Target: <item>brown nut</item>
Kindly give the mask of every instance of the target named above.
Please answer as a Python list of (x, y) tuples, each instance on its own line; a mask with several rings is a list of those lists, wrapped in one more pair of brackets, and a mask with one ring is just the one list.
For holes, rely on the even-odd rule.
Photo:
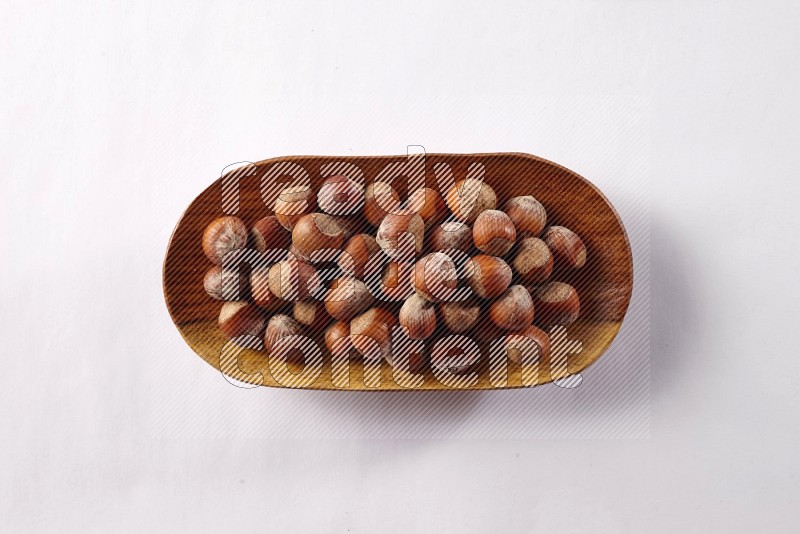
[(323, 249), (340, 249), (345, 239), (346, 232), (338, 220), (330, 215), (319, 213), (312, 213), (303, 216), (297, 221), (292, 232), (292, 242), (302, 256), (310, 257), (313, 252)]
[(312, 189), (307, 185), (291, 187), (284, 189), (276, 200), (274, 206), (273, 211), (277, 219), (284, 228), (291, 231), (299, 220), (305, 215), (313, 212), (316, 207), (316, 196)]
[(585, 265), (587, 257), (586, 247), (578, 235), (563, 226), (550, 226), (544, 234), (543, 239), (553, 253), (556, 263), (573, 268), (579, 268)]
[(580, 304), (578, 294), (575, 288), (565, 283), (557, 282), (551, 282), (540, 287), (533, 292), (532, 296), (536, 312), (536, 323), (548, 327), (557, 325), (566, 326), (574, 322), (580, 315)]
[(546, 211), (543, 205), (532, 196), (520, 196), (509, 199), (505, 204), (503, 210), (511, 219), (516, 229), (518, 236), (523, 237), (536, 237), (540, 235), (546, 223), (547, 218)]
[(411, 275), (411, 284), (419, 295), (431, 302), (449, 301), (458, 286), (457, 272), (455, 264), (449, 256), (441, 252), (434, 252), (420, 259), (415, 265)]
[(480, 317), (481, 311), (481, 307), (479, 303), (472, 299), (464, 301), (442, 303), (439, 308), (442, 321), (447, 328), (454, 333), (459, 333), (468, 332), (475, 327)]
[(291, 240), (291, 235), (279, 222), (276, 216), (268, 216), (261, 219), (254, 224), (250, 231), (250, 238), (253, 246), (257, 251), (262, 252), (269, 250), (285, 250), (289, 247)]
[(403, 209), (386, 215), (380, 224), (376, 236), (376, 241), (386, 254), (390, 256), (394, 256), (398, 254), (399, 239), (402, 234), (409, 233), (413, 237), (415, 248), (417, 254), (421, 252), (423, 244), (424, 230), (424, 223), (420, 215), (413, 211), (408, 209)]
[(467, 253), (472, 249), (473, 241), (473, 234), (472, 230), (467, 224), (457, 221), (453, 221), (443, 223), (435, 227), (430, 234), (429, 242), (431, 250), (436, 251), (459, 250)]
[(391, 330), (397, 323), (397, 318), (389, 311), (379, 308), (372, 308), (366, 312), (354, 318), (350, 323), (350, 334), (352, 344), (361, 355), (370, 360), (385, 358), (391, 354)]
[[(378, 255), (382, 255), (382, 250), (373, 237), (367, 234), (357, 234), (350, 238), (344, 248), (338, 263), (343, 269), (352, 264), (353, 270), (353, 275), (359, 279), (379, 271), (383, 264), (377, 259), (370, 263), (370, 259)], [(352, 259), (352, 263), (348, 261)]]
[(244, 301), (232, 301), (223, 303), (218, 320), (219, 327), (223, 334), (230, 339), (245, 335), (249, 335), (259, 337), (264, 330), (266, 321), (263, 312), (257, 307)]
[(521, 240), (514, 254), (510, 264), (514, 272), (516, 272), (524, 282), (535, 284), (545, 281), (551, 275), (553, 268), (553, 256), (549, 248), (543, 240), (535, 237), (528, 237)]
[(325, 309), (323, 303), (312, 299), (308, 299), (303, 301), (298, 301), (293, 304), (293, 317), (299, 324), (303, 326), (313, 335), (320, 333), (330, 322), (331, 318)]
[(274, 295), (283, 300), (294, 301), (305, 300), (320, 287), (321, 282), (315, 268), (309, 264), (293, 257), (271, 266), (268, 273), (268, 283), (269, 289)]
[(268, 311), (273, 312), (279, 309), (285, 303), (275, 295), (269, 288), (269, 268), (259, 268), (253, 270), (250, 275), (250, 280), (251, 292), (254, 303), (261, 308)]
[(507, 291), (489, 306), (489, 317), (494, 324), (500, 328), (507, 330), (520, 330), (528, 326), (533, 322), (534, 316), (534, 304), (530, 294), (522, 285), (515, 285), (510, 287)]
[(439, 192), (431, 188), (424, 187), (414, 191), (409, 197), (407, 204), (409, 208), (419, 214), (422, 218), (424, 222), (424, 226), (426, 230), (439, 223), (446, 215), (446, 206)]
[(415, 292), (411, 283), (411, 279), (415, 264), (403, 262), (388, 262), (383, 266), (380, 279), (381, 281), (377, 290), (380, 294), (380, 298), (384, 300), (398, 302), (403, 301)]
[(546, 333), (535, 326), (531, 325), (521, 330), (508, 334), (505, 339), (504, 346), (507, 355), (510, 360), (518, 364), (542, 362), (548, 360), (550, 349), (550, 344), (549, 337)]
[(248, 294), (248, 276), (244, 273), (238, 270), (224, 269), (221, 266), (215, 265), (208, 270), (204, 277), (203, 283), (204, 288), (208, 295), (217, 300), (242, 300), (247, 298)]
[(431, 336), (434, 332), (436, 328), (436, 313), (434, 304), (417, 294), (413, 294), (407, 299), (399, 311), (399, 323), (407, 336), (411, 339), (425, 339)]
[(299, 362), (301, 359), (300, 351), (287, 348), (289, 350), (282, 350), (277, 354), (273, 354), (275, 347), (279, 340), (285, 337), (295, 335), (303, 335), (303, 329), (299, 323), (289, 316), (281, 314), (273, 315), (267, 324), (264, 336), (264, 342), (266, 353), (272, 356), (278, 356), (286, 361)]
[(371, 225), (377, 227), (388, 213), (398, 210), (400, 206), (400, 197), (396, 190), (389, 184), (385, 182), (374, 182), (366, 187), (365, 193), (364, 216)]
[(344, 277), (336, 280), (336, 287), (329, 292), (325, 300), (325, 308), (330, 316), (339, 321), (349, 321), (357, 315), (367, 310), (374, 303), (374, 298), (365, 284), (360, 280), (353, 278)]
[(494, 210), (497, 206), (497, 197), (493, 189), (483, 181), (469, 178), (454, 184), (447, 193), (445, 200), (447, 205), (455, 217), (460, 220), (472, 224), (480, 213), (486, 210)]
[(328, 178), (324, 181), (319, 190), (317, 196), (317, 202), (320, 209), (326, 213), (333, 215), (349, 215), (360, 211), (364, 204), (364, 189), (361, 184), (345, 176), (337, 175)]
[(487, 210), (480, 213), (476, 219), (473, 228), (473, 236), (476, 247), (483, 252), (495, 256), (504, 256), (512, 247), (516, 239), (516, 230), (509, 216), (503, 212), (498, 210)]
[(493, 256), (480, 254), (471, 258), (471, 271), (468, 276), (467, 280), (473, 292), (481, 298), (488, 299), (496, 297), (504, 293), (508, 288), (512, 279), (512, 273), (511, 269), (503, 259)]
[(325, 345), (330, 354), (347, 355), (353, 359), (357, 354), (352, 343), (350, 336), (350, 327), (349, 322), (338, 321), (329, 326), (324, 335)]
[(245, 248), (247, 244), (248, 233), (246, 225), (240, 218), (231, 216), (223, 216), (212, 221), (206, 228), (202, 237), (202, 248), (207, 257), (215, 264), (221, 265), (225, 256), (229, 253), (233, 251)]

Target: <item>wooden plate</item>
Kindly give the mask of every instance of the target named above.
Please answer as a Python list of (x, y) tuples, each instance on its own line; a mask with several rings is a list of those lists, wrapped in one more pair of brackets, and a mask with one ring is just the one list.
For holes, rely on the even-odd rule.
[[(497, 193), (499, 206), (513, 196), (533, 195), (546, 207), (549, 223), (567, 226), (582, 237), (588, 252), (588, 261), (582, 269), (571, 272), (556, 272), (551, 279), (564, 281), (576, 287), (581, 298), (581, 314), (578, 321), (559, 334), (564, 348), (558, 362), (541, 361), (532, 378), (529, 370), (507, 361), (490, 373), (490, 346), (480, 341), (481, 362), (469, 377), (458, 385), (464, 389), (492, 389), (521, 387), (549, 382), (581, 371), (598, 359), (616, 336), (629, 303), (632, 289), (632, 256), (627, 236), (619, 217), (608, 201), (596, 187), (576, 173), (547, 160), (522, 153), (498, 153), (494, 154), (429, 154), (425, 156), (425, 179), (428, 186), (438, 189), (435, 169), (448, 164), (455, 180), (463, 179), (476, 164), (485, 168), (485, 180)], [(338, 372), (332, 380), (331, 360), (319, 335), (316, 339), (324, 359), (321, 370), (292, 365), (282, 369), (261, 352), (254, 350), (237, 351), (238, 367), (230, 368), (230, 347), (216, 325), (221, 303), (207, 296), (203, 288), (203, 277), (211, 265), (201, 249), (201, 237), (207, 224), (215, 218), (224, 215), (222, 203), (223, 179), (218, 179), (191, 203), (177, 224), (169, 243), (163, 269), (165, 299), (173, 321), (188, 344), (199, 356), (218, 370), (222, 366), (231, 382), (247, 385), (284, 386), (318, 389), (378, 391), (401, 390), (450, 389), (426, 367), (413, 387), (402, 381), (396, 381), (391, 366), (384, 361), (378, 370), (367, 366), (360, 360), (349, 360), (349, 381)], [(322, 182), (321, 167), (332, 162), (348, 162), (360, 167), (368, 184), (389, 164), (407, 162), (407, 156), (354, 157), (292, 156), (261, 161), (240, 174), (238, 211), (226, 204), (226, 212), (240, 217), (249, 225), (272, 212), (261, 199), (260, 178), (277, 164), (297, 164), (307, 171), (313, 188), (317, 190)], [(393, 183), (405, 198), (403, 180), (399, 177)]]

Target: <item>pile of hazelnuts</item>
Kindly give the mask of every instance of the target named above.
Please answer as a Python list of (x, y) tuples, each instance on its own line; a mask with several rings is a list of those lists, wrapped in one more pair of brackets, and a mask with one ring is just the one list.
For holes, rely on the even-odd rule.
[[(283, 337), (323, 333), (328, 352), (393, 362), (393, 328), (398, 325), (410, 340), (428, 340), (439, 330), (487, 341), (504, 337), (507, 348), (525, 339), (535, 344), (541, 356), (549, 353), (549, 336), (543, 329), (575, 322), (581, 307), (576, 289), (567, 283), (549, 280), (556, 267), (558, 274), (583, 267), (588, 255), (579, 235), (563, 226), (547, 226), (546, 208), (532, 196), (513, 197), (498, 210), (496, 193), (485, 181), (468, 178), (454, 184), (443, 197), (433, 188), (423, 187), (412, 192), (404, 204), (390, 183), (374, 182), (365, 187), (346, 176), (328, 177), (316, 193), (308, 185), (285, 188), (274, 203), (273, 214), (260, 219), (250, 229), (239, 217), (225, 216), (212, 220), (203, 233), (202, 248), (213, 265), (204, 277), (204, 288), (210, 297), (223, 301), (218, 321), (220, 330), (229, 340), (251, 335), (261, 339), (268, 355)], [(468, 371), (477, 361), (444, 352), (431, 356), (431, 364), (455, 372)], [(224, 260), (245, 250), (279, 254), (261, 265), (241, 265)], [(418, 370), (425, 364), (423, 355), (411, 360), (411, 370)], [(520, 352), (508, 351), (510, 359), (517, 360)], [(332, 263), (337, 269), (321, 269)], [(337, 273), (327, 279), (321, 273)], [(290, 352), (280, 353), (291, 361)]]

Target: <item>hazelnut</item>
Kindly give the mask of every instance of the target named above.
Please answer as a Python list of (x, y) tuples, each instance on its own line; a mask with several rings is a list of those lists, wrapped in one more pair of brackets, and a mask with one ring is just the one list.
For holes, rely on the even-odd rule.
[(245, 301), (232, 301), (223, 303), (218, 320), (219, 327), (223, 334), (230, 339), (245, 335), (260, 336), (265, 327), (265, 318), (261, 310), (257, 307)]
[(364, 189), (361, 184), (345, 176), (339, 175), (329, 177), (324, 181), (317, 194), (317, 202), (320, 209), (325, 212), (332, 215), (346, 215), (353, 214), (359, 211), (364, 204)]
[(242, 300), (247, 298), (248, 290), (248, 278), (246, 274), (238, 270), (225, 269), (221, 266), (215, 265), (206, 272), (203, 282), (204, 288), (208, 295), (217, 300)]
[(407, 299), (401, 308), (399, 314), (399, 323), (407, 336), (411, 339), (425, 339), (431, 336), (434, 332), (436, 328), (436, 313), (434, 304), (417, 294), (413, 294)]
[(553, 256), (550, 250), (544, 241), (535, 237), (528, 237), (521, 240), (514, 254), (510, 264), (512, 268), (520, 277), (525, 283), (539, 283), (545, 281), (551, 275), (553, 268)]
[(446, 206), (439, 192), (431, 188), (424, 187), (414, 191), (409, 197), (407, 204), (410, 209), (420, 215), (424, 222), (424, 226), (426, 230), (437, 224), (444, 218)]
[(585, 264), (587, 257), (586, 247), (578, 235), (563, 226), (550, 226), (544, 234), (543, 239), (551, 250), (557, 263), (573, 268), (580, 268)]
[(411, 284), (419, 295), (432, 302), (437, 302), (449, 300), (457, 287), (458, 280), (455, 263), (449, 256), (441, 252), (434, 252), (420, 259), (415, 265), (411, 275)]
[(520, 237), (536, 237), (540, 235), (546, 223), (547, 218), (546, 211), (543, 205), (532, 196), (518, 196), (511, 199), (505, 203), (503, 210), (511, 219), (516, 229), (517, 233)]
[(437, 226), (432, 230), (429, 240), (431, 250), (437, 251), (460, 250), (464, 252), (468, 252), (472, 249), (473, 241), (473, 234), (472, 230), (467, 224), (457, 221), (452, 221), (443, 223)]
[[(548, 359), (550, 350), (550, 344), (549, 337), (546, 333), (535, 326), (531, 325), (519, 331), (511, 333), (506, 336), (504, 345), (508, 358), (512, 361), (518, 364), (527, 363), (533, 363), (534, 361), (543, 361)], [(533, 359), (537, 354), (533, 351), (534, 347), (538, 348), (538, 360)]]
[(399, 240), (401, 235), (405, 233), (409, 233), (413, 236), (416, 254), (421, 252), (423, 244), (424, 228), (424, 223), (420, 215), (413, 211), (408, 209), (403, 209), (386, 215), (380, 225), (377, 232), (376, 241), (387, 255), (394, 256), (398, 254), (398, 246), (402, 245)]
[(279, 222), (276, 216), (268, 216), (261, 219), (254, 224), (250, 231), (250, 237), (253, 247), (258, 251), (262, 253), (267, 250), (284, 250), (289, 247), (291, 240), (291, 235)]
[(471, 271), (468, 275), (467, 280), (473, 292), (481, 298), (488, 299), (496, 297), (504, 293), (511, 283), (512, 277), (512, 273), (511, 269), (503, 259), (493, 256), (481, 254), (471, 258)]
[[(272, 317), (267, 324), (264, 336), (264, 343), (267, 354), (271, 355), (276, 344), (279, 340), (285, 337), (295, 335), (303, 335), (303, 330), (300, 324), (292, 318), (286, 315), (278, 314)], [(288, 361), (296, 362), (300, 360), (298, 356), (299, 351), (289, 350), (281, 351), (280, 356)]]
[[(378, 271), (383, 264), (379, 261), (375, 260), (370, 263), (370, 259), (374, 258), (377, 254), (382, 254), (381, 248), (373, 237), (367, 234), (357, 234), (350, 238), (347, 242), (340, 257), (339, 264), (343, 268), (347, 268), (350, 264), (353, 268), (353, 275), (358, 278), (362, 278)], [(348, 261), (347, 254), (352, 262), (352, 264)]]
[(346, 354), (352, 357), (358, 353), (354, 349), (350, 336), (350, 327), (349, 322), (344, 322), (340, 321), (334, 323), (325, 331), (324, 338), (326, 349), (332, 354)]
[(516, 285), (510, 287), (507, 291), (489, 306), (489, 317), (494, 324), (500, 328), (507, 330), (520, 330), (528, 326), (533, 322), (534, 316), (534, 305), (530, 294), (522, 285)]
[(309, 186), (302, 185), (287, 188), (282, 191), (276, 200), (274, 206), (273, 211), (277, 219), (284, 228), (291, 231), (303, 215), (313, 212), (316, 207), (316, 197), (313, 191)]
[(413, 275), (415, 264), (400, 262), (389, 262), (384, 265), (382, 269), (379, 286), (377, 288), (373, 287), (374, 293), (379, 294), (380, 300), (397, 301), (403, 301), (414, 293), (414, 289), (410, 282)]
[(486, 210), (494, 210), (497, 206), (497, 197), (493, 189), (483, 181), (470, 178), (455, 183), (447, 193), (445, 200), (447, 205), (456, 218), (469, 223), (473, 223), (480, 213)]
[(292, 301), (305, 300), (320, 287), (321, 282), (315, 268), (309, 264), (291, 256), (286, 260), (275, 264), (270, 267), (268, 275), (269, 290), (280, 299)]
[(308, 299), (307, 300), (295, 302), (293, 306), (293, 318), (301, 325), (305, 327), (313, 335), (315, 335), (323, 330), (327, 326), (331, 319), (330, 315), (326, 311), (322, 303), (316, 300)]
[(388, 357), (391, 353), (391, 330), (397, 323), (397, 318), (389, 311), (379, 308), (372, 308), (366, 312), (354, 318), (350, 323), (350, 331), (351, 341), (356, 350), (366, 358), (374, 360)]
[(536, 312), (536, 323), (548, 327), (557, 325), (566, 326), (574, 322), (579, 317), (580, 305), (578, 294), (575, 288), (565, 283), (557, 282), (551, 282), (540, 287), (533, 292), (532, 296)]
[(345, 239), (345, 231), (337, 219), (329, 215), (318, 213), (312, 213), (303, 216), (297, 221), (292, 232), (292, 242), (302, 256), (310, 257), (313, 252), (323, 249), (340, 249)]
[(480, 213), (476, 219), (473, 228), (473, 236), (476, 247), (483, 252), (495, 256), (503, 256), (510, 250), (516, 239), (516, 230), (509, 216), (503, 212), (498, 210), (487, 210)]
[(339, 321), (348, 321), (360, 313), (368, 309), (374, 303), (374, 298), (365, 284), (361, 281), (354, 278), (344, 277), (336, 280), (336, 287), (329, 292), (325, 300), (325, 308), (330, 316)]
[(244, 222), (240, 218), (231, 216), (223, 216), (212, 221), (206, 228), (202, 237), (202, 248), (207, 257), (214, 263), (218, 265), (222, 264), (223, 259), (225, 255), (233, 251), (245, 248), (247, 245), (247, 228)]
[(250, 281), (252, 297), (256, 305), (267, 311), (276, 311), (285, 303), (275, 295), (269, 288), (269, 273), (270, 269), (266, 268), (259, 268), (253, 270), (250, 275)]
[(473, 299), (464, 301), (441, 303), (439, 309), (442, 321), (449, 330), (454, 333), (460, 333), (469, 331), (473, 329), (477, 323), (480, 316), (481, 308), (480, 304)]
[(365, 194), (364, 215), (367, 221), (373, 226), (377, 227), (388, 213), (398, 210), (400, 206), (400, 197), (396, 190), (389, 184), (385, 182), (374, 182), (366, 187)]

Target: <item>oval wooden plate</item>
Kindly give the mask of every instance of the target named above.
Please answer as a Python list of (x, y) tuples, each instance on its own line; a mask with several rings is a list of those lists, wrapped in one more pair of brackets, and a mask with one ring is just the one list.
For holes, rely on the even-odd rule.
[[(469, 169), (481, 164), (485, 170), (485, 180), (497, 193), (499, 206), (513, 196), (533, 195), (546, 207), (549, 225), (564, 225), (579, 234), (587, 247), (588, 261), (582, 269), (569, 273), (554, 273), (550, 280), (566, 281), (577, 288), (581, 302), (581, 318), (567, 328), (566, 339), (572, 341), (565, 357), (569, 374), (578, 373), (598, 359), (616, 336), (629, 303), (632, 289), (632, 256), (625, 230), (615, 210), (597, 188), (576, 173), (547, 160), (523, 153), (497, 153), (493, 154), (427, 154), (425, 160), (425, 184), (438, 190), (435, 170), (448, 164), (456, 181), (465, 178)], [(215, 218), (223, 215), (222, 196), (223, 181), (221, 177), (198, 196), (185, 211), (171, 237), (163, 267), (163, 281), (166, 303), (174, 323), (190, 347), (207, 362), (219, 370), (222, 352), (227, 342), (218, 329), (217, 320), (221, 303), (208, 297), (203, 288), (203, 277), (211, 265), (201, 249), (201, 237), (207, 224)], [(305, 168), (315, 191), (322, 183), (321, 168), (333, 162), (346, 162), (359, 166), (369, 184), (389, 164), (407, 162), (408, 156), (353, 157), (293, 156), (260, 161), (239, 174), (239, 209), (226, 205), (226, 212), (240, 217), (249, 225), (272, 212), (261, 199), (260, 178), (277, 164), (289, 162)], [(323, 354), (324, 363), (317, 379), (300, 387), (312, 389), (355, 390), (371, 391), (449, 389), (436, 378), (428, 366), (420, 373), (423, 378), (422, 386), (410, 389), (395, 382), (391, 365), (383, 361), (378, 376), (372, 371), (365, 384), (365, 366), (360, 359), (350, 360), (348, 387), (337, 387), (332, 383), (330, 355), (326, 351), (320, 334), (315, 338)], [(255, 350), (245, 350), (238, 353), (238, 373), (230, 373), (228, 365), (222, 365), (228, 375), (248, 384), (282, 387), (290, 383), (271, 367), (267, 355)], [(524, 387), (522, 369), (511, 361), (507, 362), (507, 379), (499, 380), (489, 373), (489, 345), (480, 341), (481, 361), (475, 370), (476, 378), (463, 389), (490, 389)], [(544, 384), (560, 377), (547, 360), (540, 362), (537, 383)], [(404, 179), (397, 178), (393, 183), (405, 199)], [(300, 373), (304, 367), (289, 365), (289, 372)], [(343, 383), (337, 376), (336, 385)]]

